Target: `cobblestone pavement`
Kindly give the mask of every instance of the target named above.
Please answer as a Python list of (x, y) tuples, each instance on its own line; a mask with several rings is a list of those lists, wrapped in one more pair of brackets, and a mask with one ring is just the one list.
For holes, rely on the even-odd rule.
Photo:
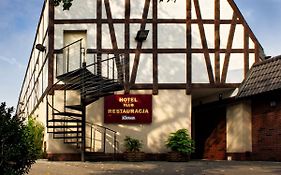
[(281, 162), (263, 162), (219, 161), (206, 161), (202, 160), (186, 162), (163, 162), (165, 161), (153, 162), (148, 161), (146, 162), (79, 162), (55, 162), (43, 160), (38, 160), (36, 164), (33, 165), (31, 170), (28, 175), (155, 175), (222, 175), (281, 175)]

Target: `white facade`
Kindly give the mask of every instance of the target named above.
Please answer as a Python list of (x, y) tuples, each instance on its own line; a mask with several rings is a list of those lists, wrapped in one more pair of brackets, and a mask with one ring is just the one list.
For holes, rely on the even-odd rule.
[[(63, 11), (61, 6), (53, 7), (49, 0), (46, 0), (42, 12), (33, 48), (23, 84), (19, 100), (18, 111), (26, 116), (33, 115), (38, 116), (41, 121), (45, 123), (52, 113), (49, 109), (51, 104), (58, 110), (63, 110), (63, 93), (54, 87), (63, 83), (57, 83), (56, 75), (57, 61), (63, 65), (67, 63), (63, 60), (65, 56), (60, 49), (82, 37), (82, 47), (85, 51), (85, 60), (89, 63), (99, 55), (104, 59), (110, 55), (119, 54), (129, 60), (129, 67), (127, 71), (131, 89), (127, 90), (132, 94), (153, 94), (153, 115), (151, 124), (136, 124), (132, 125), (118, 124), (103, 124), (103, 98), (87, 106), (86, 115), (86, 121), (95, 123), (112, 129), (118, 132), (119, 152), (123, 152), (122, 140), (128, 134), (139, 138), (144, 144), (144, 151), (151, 153), (162, 153), (167, 151), (164, 143), (169, 133), (181, 128), (186, 128), (191, 132), (192, 103), (202, 102), (206, 99), (216, 99), (218, 93), (226, 93), (225, 98), (230, 97), (229, 93), (242, 82), (249, 68), (257, 61), (261, 59), (262, 51), (258, 42), (245, 22), (243, 17), (232, 0), (220, 0), (219, 12), (216, 8), (218, 0), (180, 0), (168, 3), (154, 0), (74, 0), (69, 11)], [(54, 139), (51, 133), (46, 133), (47, 153), (68, 153), (77, 152), (76, 148), (63, 144), (63, 141)], [(145, 41), (139, 42), (135, 40), (136, 35), (140, 28), (147, 29), (149, 33)], [(79, 104), (80, 96), (77, 91), (69, 91), (68, 99), (75, 104)], [(45, 51), (41, 52), (34, 48), (38, 43), (46, 47)], [(78, 64), (78, 60), (71, 60), (71, 64)], [(207, 89), (205, 95), (201, 88)], [(126, 93), (120, 90), (118, 94)], [(189, 15), (187, 10), (191, 10)]]

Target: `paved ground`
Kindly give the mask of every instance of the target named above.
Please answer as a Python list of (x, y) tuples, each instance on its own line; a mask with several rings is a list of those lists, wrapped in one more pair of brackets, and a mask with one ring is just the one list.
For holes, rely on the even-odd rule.
[(178, 163), (170, 162), (139, 162), (135, 163), (125, 162), (52, 162), (43, 160), (39, 160), (36, 164), (33, 165), (31, 170), (28, 175), (144, 175), (203, 175), (281, 175), (281, 162), (250, 162), (228, 161), (192, 161), (183, 163), (177, 162)]

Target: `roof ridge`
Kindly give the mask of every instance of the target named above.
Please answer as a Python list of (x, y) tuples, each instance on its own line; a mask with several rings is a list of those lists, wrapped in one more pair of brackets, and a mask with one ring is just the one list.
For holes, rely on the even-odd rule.
[(281, 55), (277, 55), (279, 56), (272, 57), (263, 61), (255, 63), (253, 66), (254, 67), (269, 63), (270, 62), (271, 62), (281, 59)]

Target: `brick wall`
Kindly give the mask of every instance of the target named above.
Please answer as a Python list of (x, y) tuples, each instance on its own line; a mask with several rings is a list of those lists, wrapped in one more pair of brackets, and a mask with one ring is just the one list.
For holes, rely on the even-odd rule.
[(281, 161), (281, 105), (280, 98), (281, 100), (281, 95), (275, 94), (269, 94), (252, 99), (252, 131), (253, 151), (251, 156), (253, 160), (268, 160)]

